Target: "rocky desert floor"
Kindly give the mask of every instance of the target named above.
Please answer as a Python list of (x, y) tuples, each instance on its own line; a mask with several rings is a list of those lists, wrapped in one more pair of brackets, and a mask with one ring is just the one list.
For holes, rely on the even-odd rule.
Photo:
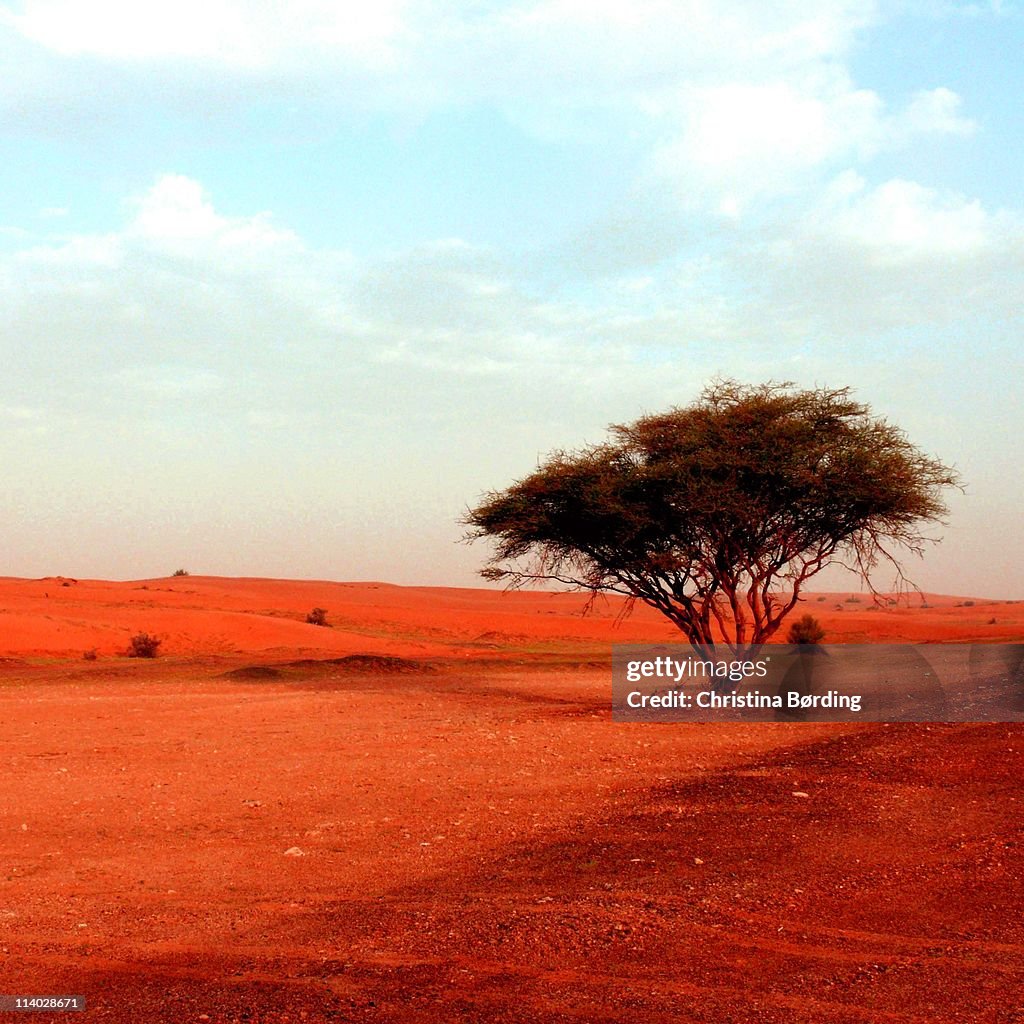
[[(318, 1022), (992, 1022), (1024, 1022), (1024, 786), (1024, 726), (1007, 724), (759, 725), (654, 725), (611, 722), (609, 643), (674, 639), (673, 629), (642, 611), (621, 622), (613, 604), (581, 619), (579, 596), (184, 577), (128, 583), (0, 580), (0, 994), (81, 994), (89, 1007), (78, 1017), (43, 1013), (32, 1020)], [(837, 641), (1024, 640), (1024, 604), (942, 597), (874, 610), (864, 595), (831, 594), (807, 603)], [(125, 658), (129, 637), (144, 630), (162, 638), (158, 659)], [(326, 608), (330, 630), (304, 622), (312, 607)]]

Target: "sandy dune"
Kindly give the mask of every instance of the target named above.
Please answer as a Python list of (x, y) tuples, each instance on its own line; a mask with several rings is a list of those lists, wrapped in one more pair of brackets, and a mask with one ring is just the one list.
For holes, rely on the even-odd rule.
[[(427, 657), (479, 656), (488, 652), (537, 651), (606, 654), (608, 644), (679, 639), (678, 631), (659, 614), (640, 605), (623, 621), (620, 600), (600, 600), (588, 616), (581, 615), (586, 598), (577, 594), (470, 589), (401, 587), (387, 584), (237, 579), (192, 576), (127, 582), (107, 582), (56, 577), (39, 580), (0, 579), (0, 656), (76, 657), (91, 649), (106, 657), (124, 653), (133, 634), (144, 631), (161, 637), (163, 655), (258, 653), (268, 655), (371, 653)], [(821, 619), (830, 642), (1010, 641), (1024, 637), (1024, 602), (1009, 602), (924, 595), (902, 600), (898, 605), (877, 607), (868, 594), (810, 594), (798, 608)], [(326, 608), (331, 630), (306, 624), (305, 617), (313, 607)]]

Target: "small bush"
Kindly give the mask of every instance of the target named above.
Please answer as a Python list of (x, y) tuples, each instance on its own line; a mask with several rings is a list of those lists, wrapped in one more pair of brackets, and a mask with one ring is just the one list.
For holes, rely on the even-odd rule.
[(814, 616), (807, 614), (791, 624), (786, 638), (790, 644), (819, 644), (825, 635), (825, 631)]
[(963, 607), (972, 607), (976, 604), (974, 600), (965, 600), (962, 604)]
[(129, 657), (140, 658), (155, 658), (162, 641), (156, 636), (143, 632), (132, 636), (128, 653)]
[(93, 661), (97, 660), (98, 656), (97, 650), (95, 648), (87, 650), (83, 653), (83, 659), (89, 661)]
[(816, 600), (820, 603), (824, 602), (828, 599), (827, 598), (826, 596), (819, 596)]
[(330, 627), (326, 617), (327, 610), (319, 607), (315, 607), (306, 615), (306, 623), (323, 627)]
[(853, 604), (857, 604), (861, 603), (861, 598), (855, 595), (852, 595), (846, 599), (846, 603)]
[(190, 575), (188, 571), (183, 568), (179, 568), (173, 572), (172, 577), (186, 577)]

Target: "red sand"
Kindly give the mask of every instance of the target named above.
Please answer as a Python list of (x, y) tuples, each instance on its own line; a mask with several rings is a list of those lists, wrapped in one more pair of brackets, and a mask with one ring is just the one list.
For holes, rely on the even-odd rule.
[[(4, 780), (0, 800), (0, 993), (84, 993), (88, 1021), (633, 1022), (1024, 1022), (1024, 927), (1021, 923), (1024, 729), (1014, 725), (858, 725), (661, 726), (612, 724), (608, 707), (607, 643), (678, 636), (649, 612), (616, 624), (614, 606), (581, 620), (578, 596), (190, 577), (141, 583), (0, 580), (0, 720), (4, 725)], [(806, 603), (835, 639), (1015, 639), (1024, 638), (1024, 605), (929, 597), (930, 608), (867, 611), (840, 594)], [(346, 673), (335, 664), (280, 668), (286, 660), (364, 653), (430, 660), (434, 671)], [(163, 636), (165, 656), (149, 662), (115, 656), (140, 629)], [(313, 606), (325, 607), (334, 630), (304, 624)]]
[[(623, 622), (620, 599), (600, 600), (588, 616), (580, 615), (587, 598), (578, 594), (394, 586), (389, 584), (183, 577), (130, 582), (107, 582), (53, 577), (40, 580), (0, 579), (0, 655), (76, 657), (93, 648), (106, 657), (124, 653), (131, 635), (143, 631), (160, 636), (163, 655), (255, 653), (286, 656), (301, 652), (339, 655), (358, 652), (428, 657), (475, 656), (486, 650), (517, 650), (607, 654), (607, 644), (680, 639), (678, 631), (658, 613), (641, 605)], [(826, 627), (828, 642), (1012, 641), (1024, 637), (1024, 602), (977, 600), (918, 594), (891, 607), (875, 605), (868, 594), (809, 594), (794, 614), (813, 613)], [(308, 625), (304, 620), (313, 607), (325, 607), (332, 630)]]

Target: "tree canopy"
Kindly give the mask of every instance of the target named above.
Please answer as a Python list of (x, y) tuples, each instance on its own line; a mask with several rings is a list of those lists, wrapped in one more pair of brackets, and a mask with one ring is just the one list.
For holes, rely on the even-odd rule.
[(488, 493), (465, 517), (469, 539), (491, 538), (496, 547), (481, 575), (516, 587), (551, 580), (596, 594), (607, 591), (642, 601), (666, 615), (694, 644), (758, 644), (769, 640), (795, 605), (807, 580), (835, 561), (855, 570), (870, 587), (870, 574), (882, 560), (892, 564), (899, 584), (906, 584), (898, 554), (923, 552), (927, 526), (944, 521), (943, 488), (959, 485), (956, 471), (916, 449), (899, 430), (851, 398), (850, 388), (799, 390), (787, 383), (752, 386), (721, 380), (707, 387), (695, 403), (610, 428), (610, 440), (572, 452), (555, 452), (534, 472), (502, 491)]

